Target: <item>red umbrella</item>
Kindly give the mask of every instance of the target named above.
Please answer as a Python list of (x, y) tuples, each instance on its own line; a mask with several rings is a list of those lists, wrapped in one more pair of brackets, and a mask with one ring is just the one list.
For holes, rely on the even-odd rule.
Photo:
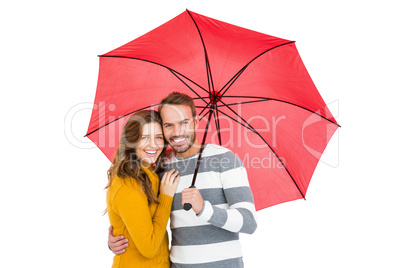
[[(304, 198), (310, 181), (316, 166), (327, 144), (339, 125), (331, 114), (309, 75), (299, 55), (294, 42), (253, 31), (213, 19), (187, 10), (176, 17), (155, 29), (118, 48), (100, 56), (100, 66), (98, 83), (94, 106), (87, 135), (103, 152), (112, 161), (122, 127), (131, 114), (142, 109), (156, 108), (161, 99), (173, 91), (183, 92), (193, 97), (197, 107), (197, 111), (201, 118), (200, 129), (207, 129), (206, 121), (210, 121), (206, 142), (219, 144), (230, 149), (238, 155), (247, 169), (250, 185), (254, 195), (257, 210), (288, 201)], [(197, 135), (203, 140), (203, 134), (201, 130)]]

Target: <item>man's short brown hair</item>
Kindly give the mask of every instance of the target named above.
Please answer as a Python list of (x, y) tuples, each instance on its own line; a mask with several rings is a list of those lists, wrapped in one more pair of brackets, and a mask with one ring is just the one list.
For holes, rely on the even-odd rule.
[(160, 102), (158, 109), (158, 112), (161, 113), (161, 111), (164, 105), (168, 104), (169, 105), (185, 105), (189, 106), (192, 112), (192, 116), (195, 117), (196, 115), (196, 108), (193, 99), (189, 96), (183, 93), (179, 92), (172, 92)]

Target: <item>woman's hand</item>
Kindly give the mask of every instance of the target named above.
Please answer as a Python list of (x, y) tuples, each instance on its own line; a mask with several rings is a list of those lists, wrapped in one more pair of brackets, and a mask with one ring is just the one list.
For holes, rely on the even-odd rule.
[(170, 196), (173, 197), (176, 191), (178, 183), (180, 178), (178, 175), (179, 172), (172, 169), (171, 171), (165, 172), (162, 178), (160, 185), (160, 194), (165, 194)]

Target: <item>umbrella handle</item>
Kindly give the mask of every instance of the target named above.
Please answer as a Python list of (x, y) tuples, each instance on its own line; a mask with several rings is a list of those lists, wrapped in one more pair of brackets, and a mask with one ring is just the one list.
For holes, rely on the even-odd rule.
[[(208, 120), (204, 134), (203, 141), (202, 140), (200, 151), (198, 157), (196, 166), (193, 177), (192, 183), (190, 187), (188, 188), (197, 188), (193, 185), (195, 185), (196, 179), (198, 172), (202, 155), (202, 153), (205, 147), (206, 136), (208, 131), (209, 123), (214, 110), (211, 105), (209, 112)], [(193, 206), (189, 203), (185, 203), (183, 207), (185, 209), (183, 210), (189, 211), (192, 207)]]
[[(189, 211), (192, 207), (193, 206), (189, 203), (185, 203), (183, 207), (185, 209), (183, 210)], [(193, 185), (192, 185), (188, 188), (197, 188)]]

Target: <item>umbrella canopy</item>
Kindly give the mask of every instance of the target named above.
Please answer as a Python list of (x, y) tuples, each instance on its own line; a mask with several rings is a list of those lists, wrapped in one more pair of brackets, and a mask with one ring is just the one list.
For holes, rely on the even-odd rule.
[(254, 195), (257, 210), (284, 202), (304, 198), (315, 168), (329, 140), (339, 126), (327, 107), (309, 75), (299, 55), (294, 42), (253, 31), (207, 17), (187, 10), (171, 20), (142, 36), (120, 47), (100, 56), (100, 68), (96, 96), (87, 135), (103, 152), (109, 159), (113, 159), (122, 128), (132, 113), (142, 109), (155, 109), (162, 98), (174, 91), (183, 92), (193, 97), (201, 120), (198, 135), (202, 141), (209, 111), (212, 116), (206, 141), (229, 148), (238, 155), (247, 169), (250, 185)]

